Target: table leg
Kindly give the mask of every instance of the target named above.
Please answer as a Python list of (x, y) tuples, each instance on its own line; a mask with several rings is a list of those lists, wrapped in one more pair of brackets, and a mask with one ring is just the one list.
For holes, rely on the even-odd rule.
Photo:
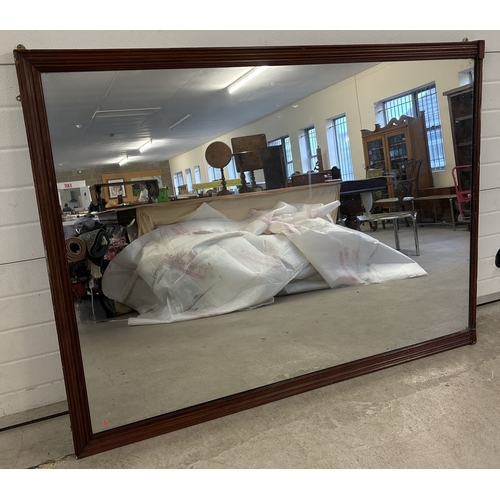
[(395, 245), (397, 250), (400, 251), (399, 231), (399, 227), (398, 220), (394, 218), (393, 223), (394, 233), (395, 241)]
[(414, 214), (414, 215), (412, 218), (413, 227), (414, 233), (415, 245), (416, 251), (416, 255), (419, 256), (420, 254), (419, 246), (418, 233), (416, 215), (418, 214)]
[(450, 209), (452, 221), (454, 231), (456, 230), (456, 226), (454, 213), (453, 200), (452, 198), (449, 198)]

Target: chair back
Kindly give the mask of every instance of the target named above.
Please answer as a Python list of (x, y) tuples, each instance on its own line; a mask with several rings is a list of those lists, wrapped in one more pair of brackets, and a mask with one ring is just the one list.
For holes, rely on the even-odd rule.
[[(384, 171), (383, 167), (372, 167), (366, 169), (366, 177), (367, 179), (371, 178), (380, 177), (384, 176)], [(383, 188), (385, 189), (374, 191), (376, 192), (372, 192), (372, 196), (374, 200), (378, 200), (387, 197), (387, 187)]]
[(419, 172), (422, 161), (421, 159), (416, 159), (412, 158), (402, 164), (400, 170), (400, 178), (395, 180), (394, 188), (395, 194), (401, 202), (405, 198), (410, 198), (418, 195), (418, 186)]

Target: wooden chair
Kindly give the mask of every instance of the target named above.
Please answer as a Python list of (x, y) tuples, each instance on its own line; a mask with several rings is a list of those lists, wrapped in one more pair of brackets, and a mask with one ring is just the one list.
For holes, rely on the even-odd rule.
[[(385, 230), (385, 222), (392, 222), (393, 226), (396, 250), (400, 251), (399, 228), (399, 221), (405, 221), (407, 227), (410, 227), (410, 221), (413, 229), (415, 248), (415, 255), (420, 256), (417, 223), (417, 213), (413, 208), (413, 201), (418, 193), (418, 178), (420, 166), (423, 161), (415, 159), (410, 159), (402, 165), (397, 176), (393, 176), (394, 197), (384, 197), (372, 201), (370, 209), (365, 205), (366, 214), (357, 216), (358, 223), (368, 222), (373, 231), (377, 229), (378, 223), (382, 223)], [(411, 208), (407, 208), (409, 204)]]
[(392, 178), (392, 182), (394, 193), (394, 197), (389, 197), (387, 192), (383, 197), (373, 201), (372, 210), (375, 213), (382, 211), (389, 212), (397, 210), (404, 211), (408, 209), (412, 204), (413, 199), (418, 195), (418, 184), (419, 172), (422, 160), (418, 159), (409, 159), (401, 165), (400, 169), (392, 172), (388, 175)]

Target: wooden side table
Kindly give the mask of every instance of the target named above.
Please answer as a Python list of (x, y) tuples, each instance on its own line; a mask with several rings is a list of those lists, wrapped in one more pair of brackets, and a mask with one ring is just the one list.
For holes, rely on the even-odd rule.
[(434, 216), (434, 223), (437, 224), (437, 213), (436, 202), (440, 200), (449, 200), (450, 209), (452, 221), (453, 229), (456, 230), (456, 222), (454, 212), (453, 202), (457, 197), (457, 195), (449, 193), (450, 194), (443, 194), (433, 195), (418, 197), (413, 198), (412, 205), (413, 211), (415, 211), (415, 202), (422, 202), (431, 201), (433, 202)]

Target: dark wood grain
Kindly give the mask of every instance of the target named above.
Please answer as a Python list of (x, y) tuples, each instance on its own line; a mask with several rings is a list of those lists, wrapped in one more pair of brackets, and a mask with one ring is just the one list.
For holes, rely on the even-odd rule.
[(472, 181), (472, 200), (471, 228), (469, 286), (469, 324), (471, 331), (471, 341), (476, 344), (477, 338), (476, 326), (477, 310), (477, 298), (478, 258), (479, 216), (479, 195), (481, 139), (481, 118), (482, 96), (483, 74), (484, 42), (480, 42), (478, 48), (478, 55), (475, 60), (474, 75), (474, 100), (473, 123), (473, 141), (472, 164), (473, 168)]
[[(52, 296), (75, 451), (77, 457), (84, 457), (190, 426), (393, 366), (475, 342), (477, 277), (478, 202), (481, 92), (484, 41), (478, 42), (331, 46), (254, 47), (143, 49), (66, 50), (15, 50), (14, 54), (33, 173)], [(329, 368), (162, 415), (94, 434), (91, 425), (90, 413), (76, 319), (72, 299), (56, 183), (41, 77), (43, 72), (63, 72), (157, 69), (224, 66), (320, 64), (395, 61), (434, 60), (440, 59), (473, 59), (475, 63), (475, 87), (473, 208), (471, 218), (471, 232), (469, 320), (468, 329), (419, 344)]]
[(65, 254), (63, 229), (60, 219), (60, 206), (57, 197), (57, 183), (54, 170), (50, 140), (40, 75), (31, 65), (21, 58), (16, 58), (16, 68), (20, 85), (20, 91), (29, 149), (45, 254), (47, 260), (54, 313), (72, 430), (76, 455), (82, 452), (91, 439), (92, 434), (89, 407), (76, 319), (70, 282), (69, 270)]
[(153, 49), (104, 49), (100, 50), (84, 49), (53, 50), (49, 49), (18, 51), (23, 53), (23, 57), (40, 72), (56, 72), (65, 71), (74, 72), (85, 71), (157, 69), (201, 67), (229, 67), (255, 65), (311, 65), (315, 64), (426, 60), (476, 58), (480, 42), (452, 42), (446, 43), (350, 45), (340, 45), (336, 46), (320, 45), (261, 47), (213, 47)]

